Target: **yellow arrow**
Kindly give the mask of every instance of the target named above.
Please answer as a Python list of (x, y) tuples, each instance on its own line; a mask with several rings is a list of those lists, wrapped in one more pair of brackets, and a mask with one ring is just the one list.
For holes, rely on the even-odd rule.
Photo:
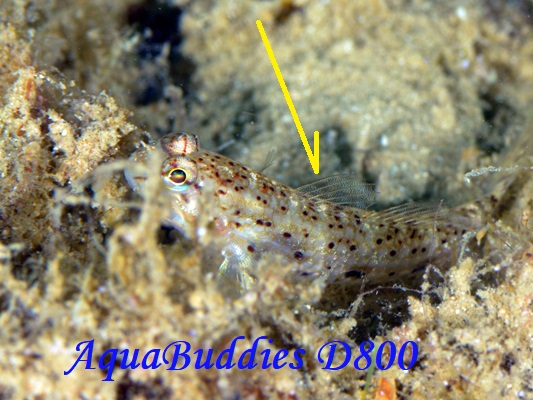
[(266, 33), (260, 20), (257, 20), (256, 23), (267, 52), (287, 103), (288, 107), (293, 118), (297, 129), (313, 170), (315, 174), (319, 174), (319, 131), (314, 131), (314, 155), (311, 151), (310, 146), (300, 121), (286, 85), (270, 44)]

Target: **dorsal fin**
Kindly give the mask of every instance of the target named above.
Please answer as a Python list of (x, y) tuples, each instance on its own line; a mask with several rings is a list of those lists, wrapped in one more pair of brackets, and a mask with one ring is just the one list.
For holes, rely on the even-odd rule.
[(378, 212), (368, 218), (368, 222), (374, 222), (374, 220), (381, 222), (391, 222), (416, 225), (428, 220), (432, 222), (440, 221), (445, 218), (449, 213), (449, 209), (443, 207), (442, 202), (436, 201), (429, 201), (425, 202), (414, 202), (392, 207)]
[(372, 214), (366, 221), (368, 223), (382, 223), (398, 225), (408, 225), (412, 227), (429, 228), (433, 228), (450, 224), (460, 227), (467, 228), (473, 227), (473, 224), (464, 216), (454, 210), (443, 206), (443, 201), (425, 201), (423, 202), (414, 202), (392, 207)]
[(354, 178), (351, 178), (345, 175), (337, 175), (319, 180), (305, 185), (298, 188), (299, 191), (308, 196), (319, 201), (324, 201), (364, 209), (369, 207), (376, 202), (377, 192), (373, 189), (373, 185), (366, 183)]

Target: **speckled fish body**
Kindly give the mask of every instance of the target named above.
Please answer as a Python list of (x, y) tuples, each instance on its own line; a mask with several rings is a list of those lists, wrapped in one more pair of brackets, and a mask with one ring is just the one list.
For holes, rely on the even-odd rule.
[[(179, 133), (165, 136), (159, 144), (166, 157), (161, 170), (161, 176), (173, 197), (173, 211), (170, 223), (190, 236), (201, 237), (204, 231), (198, 222), (200, 218), (215, 227), (214, 232), (220, 236), (220, 250), (226, 257), (224, 268), (250, 269), (262, 254), (269, 252), (282, 255), (298, 276), (316, 277), (326, 276), (327, 281), (360, 280), (372, 285), (396, 281), (419, 271), (429, 264), (440, 267), (452, 264), (459, 251), (461, 239), (467, 228), (461, 212), (444, 209), (438, 205), (410, 204), (378, 212), (361, 209), (337, 203), (323, 198), (329, 196), (313, 196), (305, 191), (291, 188), (222, 155), (199, 148), (197, 137), (190, 134)], [(133, 188), (146, 178), (125, 173)], [(143, 148), (131, 157), (141, 162), (150, 148)], [(323, 191), (337, 191), (338, 184), (323, 185)]]

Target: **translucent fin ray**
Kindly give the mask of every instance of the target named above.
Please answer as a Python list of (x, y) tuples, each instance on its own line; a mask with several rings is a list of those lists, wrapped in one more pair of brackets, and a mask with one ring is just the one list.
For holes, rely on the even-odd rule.
[(275, 158), (276, 150), (272, 148), (268, 152), (265, 159), (263, 164), (258, 170), (258, 172), (262, 173), (267, 169), (271, 167), (275, 162)]
[(376, 202), (378, 192), (373, 189), (373, 185), (363, 182), (357, 179), (351, 178), (345, 175), (335, 175), (297, 188), (302, 193), (318, 201), (325, 201), (357, 208), (366, 209)]
[(465, 226), (469, 225), (466, 219), (443, 205), (442, 201), (430, 201), (424, 202), (409, 203), (397, 206), (381, 211), (370, 216), (367, 220), (368, 223), (381, 223), (392, 224), (396, 226), (403, 225), (408, 225), (412, 227), (419, 227), (423, 228), (430, 227), (436, 227), (451, 224), (461, 226)]

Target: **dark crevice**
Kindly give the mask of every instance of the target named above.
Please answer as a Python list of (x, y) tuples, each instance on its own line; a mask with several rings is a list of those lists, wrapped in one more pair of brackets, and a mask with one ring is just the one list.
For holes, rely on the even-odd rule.
[[(363, 304), (357, 311), (354, 316), (358, 320), (358, 324), (352, 328), (348, 334), (348, 337), (358, 344), (366, 340), (371, 340), (378, 335), (384, 335), (388, 331), (393, 328), (400, 325), (409, 318), (408, 306), (408, 296), (394, 296), (394, 301), (390, 301), (382, 299), (377, 294), (374, 296), (367, 296)], [(384, 292), (389, 295), (388, 290), (384, 291), (380, 290), (380, 295)]]
[(509, 352), (505, 354), (504, 355), (500, 363), (500, 368), (507, 372), (509, 374), (511, 374), (511, 370), (512, 366), (516, 364), (516, 359), (513, 353)]
[[(224, 146), (228, 141), (228, 139), (232, 139), (238, 142), (246, 141), (250, 139), (246, 133), (250, 131), (249, 127), (258, 119), (260, 109), (255, 100), (255, 92), (252, 90), (248, 90), (242, 94), (239, 102), (240, 106), (236, 108), (238, 110), (233, 116), (228, 125), (227, 129), (215, 135), (214, 139), (214, 146)], [(228, 152), (221, 150), (221, 154), (228, 154)]]
[(152, 74), (143, 77), (142, 82), (143, 89), (137, 98), (136, 105), (146, 105), (158, 101), (163, 97), (165, 88), (169, 83), (181, 88), (186, 97), (191, 91), (192, 77), (195, 70), (195, 63), (181, 52), (181, 45), (184, 38), (181, 24), (184, 8), (170, 5), (164, 2), (144, 1), (146, 2), (129, 7), (126, 17), (127, 23), (131, 26), (141, 35), (142, 39), (138, 44), (136, 50), (139, 64), (154, 62), (162, 53), (165, 46), (169, 46), (168, 60), (169, 70), (163, 68)]
[(320, 132), (326, 133), (332, 131), (336, 132), (336, 139), (334, 140), (333, 151), (338, 157), (340, 161), (340, 165), (341, 169), (348, 169), (353, 166), (352, 146), (349, 141), (346, 133), (343, 129), (338, 126), (331, 126), (321, 129)]
[(282, 1), (279, 7), (274, 14), (274, 21), (276, 25), (282, 25), (286, 23), (294, 13), (298, 12), (302, 12), (302, 7), (296, 6), (292, 0), (286, 0)]
[(136, 399), (140, 398), (147, 399), (168, 399), (172, 398), (172, 390), (164, 385), (164, 381), (160, 378), (150, 378), (145, 381), (137, 380), (132, 379), (129, 373), (126, 373), (124, 377), (118, 382), (116, 389), (116, 398), (122, 400)]
[(490, 92), (479, 94), (483, 116), (485, 122), (476, 136), (476, 145), (487, 154), (499, 153), (505, 149), (505, 137), (508, 130), (515, 120), (516, 114), (515, 110), (505, 100), (502, 96)]
[(161, 226), (157, 233), (158, 243), (165, 245), (173, 245), (180, 241), (187, 240), (182, 233), (176, 229), (172, 227), (166, 226)]
[[(432, 289), (423, 293), (418, 288), (421, 280), (417, 279), (406, 286), (381, 287), (368, 291), (364, 294), (354, 294), (350, 296), (351, 290), (347, 287), (339, 290), (338, 286), (327, 286), (320, 302), (314, 306), (318, 309), (330, 312), (332, 316), (337, 315), (342, 316), (337, 311), (342, 310), (351, 317), (355, 318), (358, 322), (348, 333), (348, 337), (358, 344), (366, 340), (372, 340), (377, 336), (384, 336), (393, 328), (399, 326), (410, 318), (408, 297), (413, 296), (420, 299), (424, 298), (433, 305), (439, 304), (441, 300), (437, 292), (442, 282), (440, 278), (431, 276), (427, 282), (431, 282)], [(334, 301), (332, 300), (333, 290), (336, 296)], [(357, 303), (356, 309), (351, 308)], [(363, 299), (357, 298), (364, 295)]]

